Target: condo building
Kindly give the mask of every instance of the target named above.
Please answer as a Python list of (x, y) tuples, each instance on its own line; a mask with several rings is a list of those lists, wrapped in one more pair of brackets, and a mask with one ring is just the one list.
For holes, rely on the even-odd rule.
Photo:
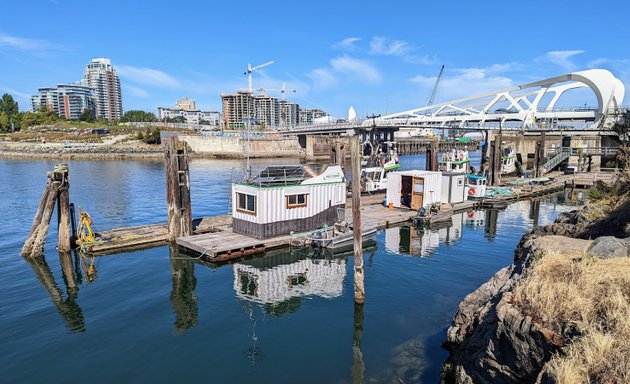
[(39, 111), (43, 109), (54, 112), (58, 116), (71, 120), (79, 119), (82, 113), (86, 110), (90, 112), (92, 116), (95, 116), (95, 101), (93, 89), (79, 83), (73, 84), (60, 84), (56, 87), (38, 88), (38, 94), (31, 97), (33, 111)]
[(186, 110), (179, 108), (172, 108), (158, 107), (158, 116), (161, 121), (163, 121), (170, 118), (183, 117), (187, 124), (200, 124), (218, 126), (221, 124), (221, 114), (217, 111)]
[(92, 60), (85, 66), (84, 78), (85, 84), (94, 90), (94, 94), (96, 110), (96, 117), (100, 119), (113, 120), (119, 120), (123, 114), (121, 88), (119, 78), (109, 58), (97, 58)]
[(184, 99), (178, 100), (177, 99), (176, 104), (177, 108), (186, 111), (193, 111), (197, 110), (195, 100), (192, 100), (187, 97), (182, 98)]

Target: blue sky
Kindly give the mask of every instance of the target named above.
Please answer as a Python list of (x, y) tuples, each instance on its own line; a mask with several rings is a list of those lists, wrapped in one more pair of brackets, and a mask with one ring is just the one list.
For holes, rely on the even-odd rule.
[[(303, 107), (323, 109), (343, 118), (352, 104), (360, 117), (372, 113), (392, 113), (425, 105), (441, 65), (446, 67), (438, 94), (437, 102), (499, 89), (574, 71), (595, 68), (607, 68), (627, 86), (625, 105), (630, 103), (630, 49), (627, 22), (630, 6), (626, 1), (595, 2), (589, 1), (554, 2), (550, 1), (505, 2), (437, 1), (248, 1), (130, 1), (22, 0), (3, 3), (0, 27), (0, 91), (14, 94), (22, 111), (30, 108), (30, 97), (40, 87), (75, 81), (82, 77), (85, 64), (94, 57), (110, 57), (122, 82), (124, 110), (139, 109), (155, 112), (158, 106), (174, 106), (175, 101), (184, 96), (195, 99), (200, 109), (221, 110), (220, 94), (247, 87), (247, 78), (242, 74), (248, 63), (255, 65), (272, 60), (276, 62), (253, 75), (254, 88), (281, 89), (283, 82), (297, 91), (286, 95)], [(577, 105), (594, 103), (590, 94), (576, 94), (571, 102)]]

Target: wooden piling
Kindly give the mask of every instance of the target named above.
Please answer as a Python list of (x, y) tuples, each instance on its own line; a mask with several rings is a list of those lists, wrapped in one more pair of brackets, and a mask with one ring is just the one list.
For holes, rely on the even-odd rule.
[(71, 251), (70, 212), (69, 192), (68, 173), (68, 169), (67, 164), (58, 164), (55, 168), (53, 178), (59, 182), (58, 209), (58, 243), (57, 247), (59, 251), (66, 252)]
[(361, 204), (361, 188), (360, 184), (361, 164), (361, 146), (358, 135), (354, 135), (352, 139), (352, 204), (354, 251), (354, 296), (355, 302), (360, 304), (364, 303), (365, 299), (364, 276), (362, 250)]
[(431, 140), (430, 145), (426, 150), (426, 162), (425, 166), (426, 170), (433, 171), (437, 171), (439, 167), (438, 164), (438, 157), (439, 145), (438, 141), (434, 139), (435, 140)]
[(352, 373), (352, 382), (357, 384), (365, 382), (365, 366), (361, 350), (364, 312), (363, 309), (364, 304), (355, 302), (354, 309), (353, 345), (353, 363), (351, 371)]
[(168, 241), (173, 242), (179, 237), (192, 235), (192, 217), (190, 195), (190, 190), (188, 158), (185, 142), (179, 141), (174, 137), (165, 138), (164, 144), (166, 171), (168, 222), (168, 233), (167, 237)]
[(48, 173), (48, 177), (47, 186), (33, 223), (30, 233), (22, 249), (22, 256), (32, 258), (43, 256), (44, 245), (47, 237), (52, 216), (59, 193), (60, 181), (55, 180), (52, 173)]

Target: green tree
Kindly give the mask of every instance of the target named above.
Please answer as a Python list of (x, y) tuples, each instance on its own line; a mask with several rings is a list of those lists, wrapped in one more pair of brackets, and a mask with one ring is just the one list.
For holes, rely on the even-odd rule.
[(9, 118), (18, 114), (19, 110), (18, 104), (9, 93), (4, 93), (0, 101), (0, 112), (4, 112)]
[(10, 129), (10, 120), (8, 115), (6, 112), (2, 111), (1, 113), (0, 111), (0, 130), (5, 131), (11, 130)]
[(37, 124), (38, 122), (38, 118), (37, 114), (33, 112), (27, 111), (22, 114), (21, 119), (21, 128), (24, 129), (28, 128)]
[(170, 123), (186, 123), (186, 119), (182, 116), (177, 116), (172, 118), (170, 117), (166, 118), (165, 121), (165, 122)]
[(80, 122), (81, 121), (88, 122), (93, 122), (95, 121), (94, 112), (88, 109), (84, 109), (79, 117)]
[(157, 120), (156, 116), (153, 113), (140, 110), (132, 110), (125, 112), (123, 116), (120, 121), (123, 122), (156, 122)]

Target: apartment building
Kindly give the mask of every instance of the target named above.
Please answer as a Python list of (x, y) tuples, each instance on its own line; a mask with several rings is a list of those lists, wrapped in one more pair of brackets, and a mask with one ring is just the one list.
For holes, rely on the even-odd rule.
[(94, 90), (94, 94), (96, 110), (96, 117), (100, 119), (113, 120), (119, 120), (123, 115), (121, 87), (119, 78), (109, 58), (97, 58), (92, 60), (85, 66), (84, 77), (85, 84)]

